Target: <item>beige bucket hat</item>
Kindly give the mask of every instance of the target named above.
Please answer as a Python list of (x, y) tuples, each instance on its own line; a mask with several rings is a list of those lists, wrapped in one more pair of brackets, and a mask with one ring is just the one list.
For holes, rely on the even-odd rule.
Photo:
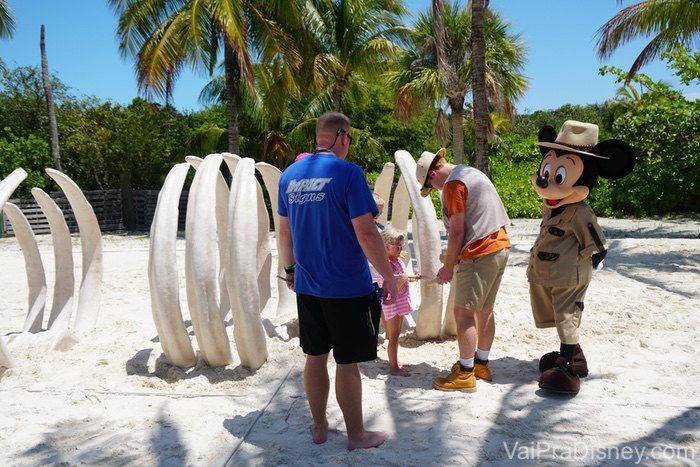
[(435, 154), (425, 150), (421, 155), (417, 163), (416, 172), (416, 177), (421, 188), (421, 196), (425, 197), (429, 195), (429, 194), (433, 187), (425, 187), (428, 177), (428, 173), (435, 159), (439, 157), (445, 158), (446, 150), (445, 148), (441, 148)]
[(598, 144), (599, 127), (594, 124), (571, 120), (564, 122), (554, 142), (540, 141), (538, 145), (544, 147), (564, 150), (583, 155), (604, 159), (608, 159), (608, 157), (590, 152)]

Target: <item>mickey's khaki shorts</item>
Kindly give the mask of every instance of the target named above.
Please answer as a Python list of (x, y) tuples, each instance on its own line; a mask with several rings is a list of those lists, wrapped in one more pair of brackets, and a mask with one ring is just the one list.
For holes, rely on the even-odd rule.
[(468, 260), (461, 260), (456, 269), (454, 286), (456, 287), (454, 304), (459, 307), (474, 311), (485, 309), (493, 310), (496, 297), (507, 262), (509, 254), (509, 248), (505, 248), (494, 253)]
[(584, 297), (589, 284), (587, 283), (570, 287), (551, 287), (530, 283), (530, 298), (533, 317), (537, 328), (547, 328), (556, 326), (562, 344), (579, 344), (579, 330), (584, 304)]

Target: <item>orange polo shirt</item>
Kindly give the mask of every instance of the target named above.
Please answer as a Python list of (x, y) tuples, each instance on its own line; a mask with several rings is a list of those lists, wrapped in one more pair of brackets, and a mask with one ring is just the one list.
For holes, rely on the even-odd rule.
[[(511, 248), (511, 245), (504, 225), (498, 231), (493, 233), (466, 246), (462, 252), (460, 259), (472, 259), (497, 252), (504, 248)], [(460, 180), (454, 180), (445, 184), (443, 191), (443, 195), (448, 216), (451, 217), (456, 214), (463, 213), (467, 220), (466, 204), (468, 193), (467, 187)]]

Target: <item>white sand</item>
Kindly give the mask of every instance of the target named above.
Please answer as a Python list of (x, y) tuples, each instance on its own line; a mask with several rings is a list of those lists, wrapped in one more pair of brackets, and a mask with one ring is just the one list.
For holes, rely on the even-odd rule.
[[(668, 220), (601, 220), (610, 248), (603, 271), (595, 274), (587, 296), (581, 337), (591, 373), (576, 397), (554, 397), (537, 389), (537, 361), (541, 354), (559, 348), (555, 330), (537, 330), (533, 325), (524, 270), (539, 220), (516, 220), (509, 230), (514, 244), (497, 303), (497, 336), (491, 356), (493, 383), (480, 383), (475, 394), (445, 393), (430, 389), (434, 376), (446, 373), (458, 355), (454, 338), (439, 342), (417, 341), (410, 330), (401, 340), (398, 358), (413, 367), (409, 378), (387, 376), (386, 351), (380, 348), (380, 360), (362, 365), (366, 427), (390, 432), (390, 440), (378, 449), (347, 451), (344, 424), (332, 390), (329, 404), (330, 436), (325, 445), (312, 445), (308, 430), (311, 420), (300, 378), (304, 358), (296, 340), (267, 339), (271, 359), (255, 373), (235, 363), (225, 368), (201, 367), (185, 371), (165, 364), (151, 313), (147, 274), (148, 240), (145, 236), (104, 236), (104, 278), (101, 307), (96, 331), (77, 335), (78, 342), (65, 351), (50, 351), (51, 333), (20, 334), (28, 304), (24, 261), (14, 238), (0, 239), (0, 283), (2, 319), (0, 334), (18, 365), (0, 372), (0, 465), (195, 465), (501, 465), (513, 462), (596, 465), (641, 464), (696, 465), (700, 462), (700, 378), (698, 373), (700, 313), (700, 219), (679, 218)], [(49, 236), (38, 239), (48, 278), (50, 302), (53, 282), (53, 256)], [(181, 240), (179, 253), (183, 312), (187, 317), (184, 286), (184, 244)], [(76, 287), (80, 279), (79, 240), (75, 237)]]

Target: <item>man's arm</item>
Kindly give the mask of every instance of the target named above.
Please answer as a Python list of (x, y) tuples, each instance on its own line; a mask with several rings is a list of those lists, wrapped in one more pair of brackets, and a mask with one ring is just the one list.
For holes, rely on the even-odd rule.
[(458, 263), (463, 244), (465, 234), (464, 229), (464, 212), (453, 214), (450, 218), (450, 227), (448, 233), (447, 248), (444, 265), (437, 274), (439, 284), (443, 284), (451, 282), (455, 267)]
[[(296, 263), (293, 251), (293, 244), (289, 222), (287, 217), (279, 216), (279, 229), (278, 233), (279, 241), (279, 247), (280, 249), (278, 259), (282, 266), (290, 266)], [(293, 289), (294, 281), (294, 272), (286, 273), (288, 288)]]
[(383, 302), (387, 304), (393, 303), (398, 293), (396, 282), (380, 235), (376, 227), (371, 212), (352, 219), (353, 227), (360, 246), (370, 262), (384, 279), (384, 288), (385, 292)]

